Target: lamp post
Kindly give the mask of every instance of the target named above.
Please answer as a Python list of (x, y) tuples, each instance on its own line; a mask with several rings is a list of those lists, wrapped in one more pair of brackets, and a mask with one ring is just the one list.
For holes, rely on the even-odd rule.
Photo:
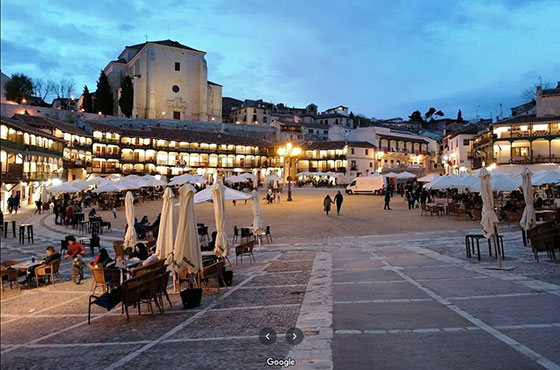
[[(292, 201), (291, 182), (293, 173), (295, 175), (295, 158), (301, 154), (301, 148), (295, 147), (289, 142), (285, 146), (278, 149), (278, 155), (285, 157), (285, 168), (284, 175), (288, 183), (288, 192), (287, 201)], [(287, 164), (287, 171), (286, 168), (286, 162)]]

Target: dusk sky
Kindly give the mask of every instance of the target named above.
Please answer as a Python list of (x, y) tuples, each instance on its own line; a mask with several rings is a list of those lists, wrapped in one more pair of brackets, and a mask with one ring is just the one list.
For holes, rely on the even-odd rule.
[(560, 77), (560, 1), (528, 1), (506, 0), (484, 1), (404, 1), (140, 1), (38, 1), (3, 0), (1, 4), (1, 67), (5, 74), (21, 73), (46, 79), (74, 78), (78, 97), (86, 83), (93, 92), (100, 71), (123, 50), (124, 46), (151, 40), (171, 39), (206, 52), (210, 80), (223, 85), (223, 96), (282, 102), (290, 106), (305, 106), (313, 101), (322, 110), (342, 104), (354, 112), (377, 118), (406, 117), (417, 108), (424, 112), (431, 106), (444, 111), (447, 117), (456, 118), (457, 109), (462, 109), (465, 118), (496, 115), (502, 102), (505, 117), (510, 115), (510, 107), (525, 102), (521, 96), (523, 90), (538, 83), (539, 77), (555, 86)]

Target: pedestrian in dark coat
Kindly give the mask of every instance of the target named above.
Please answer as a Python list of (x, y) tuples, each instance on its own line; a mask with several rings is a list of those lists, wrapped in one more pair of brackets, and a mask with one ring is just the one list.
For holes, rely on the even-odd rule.
[(336, 203), (337, 213), (337, 215), (340, 215), (340, 212), (341, 206), (343, 202), (343, 196), (340, 191), (338, 191), (334, 198), (334, 202)]
[(386, 191), (385, 193), (384, 202), (384, 210), (391, 210), (390, 206), (389, 205), (391, 197), (390, 191)]
[(324, 198), (323, 202), (324, 208), (324, 212), (325, 210), (327, 217), (331, 207), (331, 205), (333, 202), (329, 195), (328, 195)]

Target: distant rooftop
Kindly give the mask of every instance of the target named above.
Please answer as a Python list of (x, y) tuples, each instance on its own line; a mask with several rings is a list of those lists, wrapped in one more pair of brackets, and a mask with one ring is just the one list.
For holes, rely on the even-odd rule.
[(139, 44), (132, 45), (128, 46), (125, 47), (127, 48), (138, 49), (138, 50), (142, 49), (145, 45), (149, 43), (154, 44), (166, 46), (178, 48), (187, 50), (199, 52), (203, 52), (203, 51), (195, 49), (180, 43), (179, 42), (168, 39), (169, 40), (153, 41), (149, 41)]

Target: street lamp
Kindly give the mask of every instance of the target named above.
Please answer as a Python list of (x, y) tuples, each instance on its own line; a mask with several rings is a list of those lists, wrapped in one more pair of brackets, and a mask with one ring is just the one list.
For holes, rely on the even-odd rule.
[[(286, 178), (288, 182), (288, 194), (287, 201), (292, 201), (291, 192), (291, 186), (292, 174), (295, 174), (295, 158), (301, 154), (301, 148), (295, 147), (289, 142), (288, 142), (285, 147), (281, 147), (277, 150), (279, 155), (285, 157), (285, 162), (284, 160), (285, 167), (285, 171), (284, 171)], [(286, 163), (288, 164), (286, 171)], [(292, 166), (292, 162), (294, 163)]]

